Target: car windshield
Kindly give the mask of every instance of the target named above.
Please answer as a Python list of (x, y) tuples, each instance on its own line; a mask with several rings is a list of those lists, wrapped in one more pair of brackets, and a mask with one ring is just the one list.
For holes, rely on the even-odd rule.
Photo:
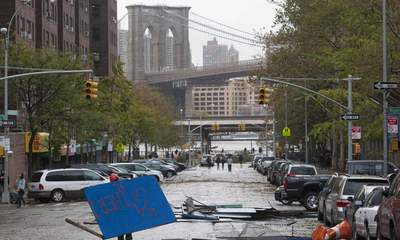
[(382, 179), (383, 180), (377, 179), (349, 179), (346, 183), (343, 191), (343, 195), (353, 195), (361, 188), (365, 185), (372, 185), (370, 184), (377, 185), (386, 185), (388, 184), (386, 180)]
[(119, 171), (121, 173), (129, 173), (127, 170), (119, 166), (113, 166), (110, 168), (117, 170), (115, 171)]
[(298, 175), (316, 175), (316, 172), (314, 168), (310, 167), (299, 166), (297, 167), (292, 167), (290, 171), (290, 173)]

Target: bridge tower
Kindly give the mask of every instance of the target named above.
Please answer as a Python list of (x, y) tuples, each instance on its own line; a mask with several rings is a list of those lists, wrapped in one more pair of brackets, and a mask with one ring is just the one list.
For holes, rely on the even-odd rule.
[(145, 72), (152, 72), (191, 67), (191, 58), (189, 40), (188, 22), (190, 7), (149, 6), (145, 5), (132, 5), (127, 7), (128, 11), (129, 23), (128, 50), (128, 79), (140, 82), (145, 81)]

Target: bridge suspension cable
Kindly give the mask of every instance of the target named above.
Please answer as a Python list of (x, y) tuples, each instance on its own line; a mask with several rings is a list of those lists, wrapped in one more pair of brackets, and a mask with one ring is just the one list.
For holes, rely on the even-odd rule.
[(211, 22), (219, 25), (242, 33), (245, 34), (249, 35), (253, 37), (258, 37), (255, 34), (233, 27), (230, 26), (219, 22), (209, 18), (203, 16), (191, 11), (190, 14), (191, 14), (198, 17)]
[(206, 28), (208, 28), (215, 31), (229, 35), (233, 37), (241, 39), (246, 41), (253, 42), (253, 43), (257, 41), (256, 39), (256, 36), (254, 36), (255, 38), (251, 39), (247, 37), (242, 36), (231, 32), (226, 31), (222, 29), (208, 25), (192, 19), (184, 17), (167, 10), (163, 9), (163, 11), (169, 14), (177, 17), (186, 21), (189, 21), (196, 24)]
[(200, 32), (210, 35), (227, 40), (247, 45), (254, 47), (260, 47), (260, 48), (264, 47), (263, 45), (252, 42), (247, 42), (239, 40), (232, 38), (226, 37), (215, 33), (209, 32), (205, 30), (202, 30), (198, 28), (192, 26), (188, 26), (178, 21), (175, 21), (171, 19), (161, 15), (149, 12), (146, 12), (149, 14), (154, 16), (179, 25), (190, 28), (191, 29)]

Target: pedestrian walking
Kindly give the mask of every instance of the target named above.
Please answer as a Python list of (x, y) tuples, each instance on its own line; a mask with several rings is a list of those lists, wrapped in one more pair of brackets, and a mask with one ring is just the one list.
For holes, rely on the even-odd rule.
[(228, 167), (228, 171), (231, 172), (232, 170), (232, 164), (233, 160), (231, 156), (228, 156), (227, 161)]
[(243, 160), (243, 156), (241, 153), (239, 156), (240, 167), (242, 168)]
[(208, 168), (209, 170), (211, 167), (212, 162), (211, 164), (211, 158), (209, 155), (206, 160)]
[(224, 155), (223, 157), (222, 155), (221, 162), (222, 170), (224, 170), (224, 165), (226, 160)]
[(217, 170), (219, 170), (220, 164), (221, 161), (220, 156), (217, 156), (216, 160), (217, 166)]
[[(118, 235), (118, 240), (131, 240), (133, 239), (132, 234), (133, 233), (127, 233), (127, 234), (119, 236)], [(114, 182), (119, 181), (119, 176), (115, 173), (111, 173), (110, 178), (110, 182)]]
[(25, 187), (26, 183), (23, 172), (21, 174), (17, 180), (17, 189), (18, 197), (17, 202), (18, 206), (16, 207), (20, 208), (23, 202), (23, 206), (27, 205), (26, 204), (24, 199), (25, 189)]

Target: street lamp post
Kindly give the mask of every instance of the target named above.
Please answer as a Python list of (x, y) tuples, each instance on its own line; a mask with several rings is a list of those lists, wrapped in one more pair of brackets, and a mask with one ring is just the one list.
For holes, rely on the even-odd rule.
[[(387, 93), (385, 90), (383, 93), (383, 114), (384, 118), (383, 125), (384, 132), (383, 139), (383, 154), (384, 166), (383, 171), (385, 177), (387, 175), (388, 155), (388, 148), (387, 129), (388, 131), (387, 122), (387, 110), (388, 106), (387, 97)], [(388, 77), (387, 76), (387, 12), (387, 6), (386, 8), (387, 1), (383, 0), (382, 6), (383, 24), (383, 44), (382, 42), (383, 48), (383, 82), (386, 82)]]

